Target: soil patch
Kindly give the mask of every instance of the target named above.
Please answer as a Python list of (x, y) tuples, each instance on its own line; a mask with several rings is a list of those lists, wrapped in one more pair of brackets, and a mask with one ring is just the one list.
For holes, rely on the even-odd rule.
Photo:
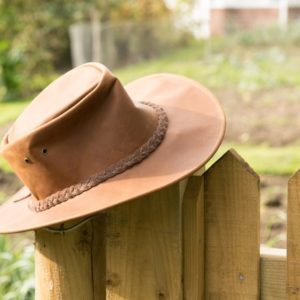
[(273, 247), (282, 248), (286, 248), (286, 241), (287, 201), (287, 192), (288, 176), (261, 176), (261, 235), (261, 243)]
[(223, 90), (216, 93), (218, 98), (222, 104), (225, 112), (227, 121), (226, 140), (232, 142), (242, 143), (249, 142), (253, 144), (265, 143), (274, 146), (282, 146), (294, 143), (300, 140), (300, 129), (299, 107), (300, 91), (294, 88), (286, 89), (281, 88), (279, 89), (269, 90), (252, 93), (236, 93), (232, 91)]
[(22, 185), (21, 181), (17, 178), (17, 176), (11, 173), (3, 173), (0, 169), (0, 199), (1, 203), (3, 201), (13, 194), (19, 190)]

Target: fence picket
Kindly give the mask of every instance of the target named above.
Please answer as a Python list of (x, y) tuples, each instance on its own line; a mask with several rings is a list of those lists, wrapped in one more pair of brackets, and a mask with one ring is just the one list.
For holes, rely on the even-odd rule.
[(183, 299), (192, 300), (199, 300), (204, 299), (204, 223), (204, 176), (192, 176), (188, 178), (187, 185), (183, 199), (182, 208), (183, 228), (182, 226), (183, 234)]
[(235, 151), (230, 150), (202, 175), (203, 170), (177, 183), (133, 201), (108, 209), (105, 214), (99, 215), (78, 229), (61, 235), (42, 230), (36, 231), (36, 299), (72, 299), (76, 298), (121, 300), (122, 299), (223, 300), (280, 299), (300, 300), (300, 171), (289, 180), (287, 243), (287, 258), (285, 250), (260, 248), (260, 220), (259, 177)]
[(107, 210), (106, 242), (106, 264), (107, 272), (106, 276), (107, 286), (107, 292), (106, 299), (115, 300), (137, 300), (144, 299), (151, 300), (162, 299), (182, 300), (182, 244), (180, 234), (181, 230), (180, 213), (181, 215), (180, 183), (176, 183), (170, 186), (134, 201), (129, 202)]
[(259, 178), (253, 170), (240, 158), (236, 152), (230, 150), (204, 174), (205, 186), (204, 184), (205, 206), (205, 287), (206, 299), (220, 299), (224, 300), (245, 299), (258, 299), (259, 293), (259, 231), (260, 219), (259, 210), (260, 206), (259, 195)]
[(288, 191), (287, 226), (287, 292), (289, 300), (293, 300), (300, 299), (300, 229), (300, 171), (299, 171), (291, 177), (289, 181), (288, 187)]
[[(105, 259), (103, 243), (104, 237), (104, 229), (105, 219), (101, 214), (82, 226), (78, 229), (67, 232), (63, 234), (53, 232), (42, 229), (36, 231), (35, 246), (36, 250), (35, 254), (36, 300), (62, 300), (85, 299), (102, 300), (105, 296), (105, 277), (102, 275), (105, 274)], [(93, 277), (97, 274), (102, 274), (98, 278), (97, 282), (93, 282)], [(70, 221), (66, 228), (77, 223), (79, 221)], [(92, 255), (96, 253), (99, 255)]]

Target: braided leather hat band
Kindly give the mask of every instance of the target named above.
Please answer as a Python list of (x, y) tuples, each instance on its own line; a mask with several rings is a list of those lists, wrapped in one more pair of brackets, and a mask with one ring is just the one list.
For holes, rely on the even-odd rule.
[(135, 152), (105, 169), (91, 176), (82, 182), (68, 187), (49, 196), (44, 199), (38, 200), (30, 198), (29, 203), (29, 208), (37, 212), (44, 211), (59, 204), (67, 201), (77, 196), (107, 180), (123, 172), (139, 163), (146, 158), (160, 145), (164, 138), (168, 127), (168, 119), (164, 110), (159, 106), (150, 102), (140, 102), (153, 108), (158, 118), (157, 126), (151, 137), (139, 148)]

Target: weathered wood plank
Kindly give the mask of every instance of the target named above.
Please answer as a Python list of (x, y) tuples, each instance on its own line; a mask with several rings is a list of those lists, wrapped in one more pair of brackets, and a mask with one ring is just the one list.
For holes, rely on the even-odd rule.
[(260, 280), (261, 300), (283, 300), (287, 299), (286, 290), (286, 282), (287, 276), (286, 265), (286, 249), (277, 249), (261, 247), (260, 272)]
[(300, 299), (300, 171), (299, 171), (291, 177), (289, 181), (288, 188), (288, 197), (287, 220), (287, 287), (288, 299), (293, 300)]
[(259, 210), (260, 206), (259, 197), (259, 178), (254, 172), (233, 150), (229, 151), (204, 174), (205, 220), (205, 290), (206, 300), (213, 299), (227, 300), (242, 299), (258, 299), (259, 295), (259, 233), (260, 219)]
[[(186, 185), (186, 180), (152, 194), (108, 210), (105, 215), (98, 216), (80, 227), (62, 234), (41, 230), (36, 231), (36, 300), (85, 299), (128, 299), (132, 300), (147, 299), (151, 300), (176, 299), (181, 300), (183, 296), (182, 271), (183, 262), (182, 207), (182, 199)], [(189, 193), (195, 194), (195, 189)], [(64, 225), (71, 226), (73, 222)]]
[[(35, 241), (36, 249), (35, 254), (36, 300), (63, 300), (86, 299), (101, 300), (105, 299), (105, 278), (103, 274), (105, 274), (105, 258), (103, 248), (104, 235), (103, 228), (103, 215), (99, 215), (92, 220), (75, 230), (66, 232), (63, 234), (50, 232), (43, 229), (36, 231), (36, 236)], [(94, 285), (94, 280), (97, 276), (97, 284)], [(67, 227), (73, 222), (68, 222)], [(101, 276), (97, 275), (96, 274), (102, 274)]]
[(107, 273), (107, 299), (114, 300), (139, 300), (143, 299), (152, 300), (161, 300), (168, 299), (177, 300), (182, 299), (182, 258), (181, 213), (180, 184), (176, 183), (171, 186), (147, 196), (111, 209), (107, 211), (106, 255)]
[(182, 212), (183, 220), (183, 289), (184, 295), (183, 299), (192, 300), (199, 300), (204, 299), (204, 176), (191, 176), (188, 181), (183, 200)]

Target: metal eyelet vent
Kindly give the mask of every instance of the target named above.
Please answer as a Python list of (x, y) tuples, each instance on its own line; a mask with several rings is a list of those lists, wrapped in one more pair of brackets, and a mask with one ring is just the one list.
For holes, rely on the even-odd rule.
[(32, 162), (31, 161), (29, 157), (24, 157), (24, 162), (28, 164)]

